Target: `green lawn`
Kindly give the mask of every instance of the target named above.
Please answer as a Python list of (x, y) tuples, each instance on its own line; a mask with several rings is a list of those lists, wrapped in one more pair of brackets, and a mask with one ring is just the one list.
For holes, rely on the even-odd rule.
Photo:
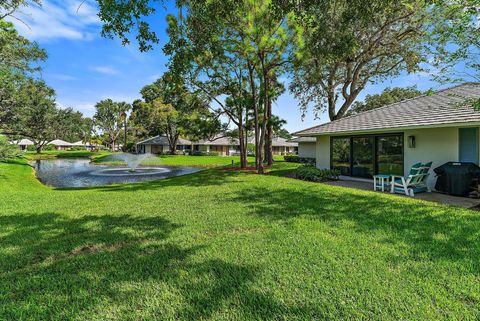
[(346, 319), (407, 320), (478, 319), (480, 312), (480, 216), (477, 212), (442, 206), (397, 196), (349, 189), (285, 178), (278, 174), (296, 165), (278, 162), (269, 176), (210, 169), (194, 174), (155, 182), (80, 189), (53, 189), (42, 185), (34, 178), (31, 168), (24, 164), (0, 164), (0, 320), (149, 320), (158, 319), (207, 320), (295, 320)]
[[(239, 156), (193, 156), (185, 155), (187, 156), (179, 155), (157, 155), (159, 156), (154, 156), (142, 162), (143, 165), (157, 165), (180, 166), (214, 167), (222, 165), (228, 165), (232, 164), (232, 160), (236, 164), (240, 162)], [(102, 155), (94, 157), (94, 162), (99, 163), (111, 163), (109, 164), (122, 163), (119, 161), (115, 161), (112, 155)], [(274, 160), (283, 160), (283, 156), (274, 156)], [(248, 161), (254, 163), (255, 160), (254, 157), (248, 157)]]
[(92, 152), (84, 150), (74, 151), (61, 151), (54, 150), (50, 151), (43, 151), (39, 154), (30, 151), (25, 154), (26, 158), (31, 160), (42, 159), (65, 158), (86, 158), (94, 156), (99, 156), (108, 154), (108, 152)]

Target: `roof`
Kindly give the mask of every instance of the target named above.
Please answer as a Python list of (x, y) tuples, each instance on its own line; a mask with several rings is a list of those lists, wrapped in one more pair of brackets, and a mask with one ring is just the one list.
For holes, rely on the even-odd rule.
[[(168, 140), (166, 136), (156, 136), (137, 143), (137, 145), (163, 145), (167, 146), (169, 145)], [(191, 145), (191, 141), (185, 139), (179, 138), (177, 142), (177, 145)]]
[(56, 139), (48, 143), (48, 145), (63, 146), (73, 146), (73, 144), (59, 139)]
[(79, 141), (72, 143), (72, 146), (88, 146), (86, 147), (95, 146), (100, 146), (97, 144), (92, 144), (89, 142), (84, 143), (83, 141)]
[(473, 107), (465, 107), (464, 103), (466, 99), (480, 99), (480, 83), (466, 83), (457, 86), (442, 90), (430, 95), (425, 95), (403, 101), (334, 121), (300, 131), (294, 134), (300, 136), (315, 136), (329, 134), (357, 132), (364, 132), (380, 130), (392, 130), (405, 128), (438, 127), (458, 124), (473, 123), (480, 122), (480, 112), (476, 111)]
[(211, 140), (206, 140), (204, 139), (197, 142), (194, 142), (194, 144), (199, 145), (214, 145), (218, 146), (223, 145), (221, 146), (232, 145), (239, 145), (238, 139), (233, 138), (229, 137), (216, 136)]
[(314, 143), (316, 142), (316, 138), (314, 137), (297, 137), (289, 140), (290, 142), (303, 143)]
[(298, 146), (298, 144), (297, 142), (293, 142), (284, 138), (280, 137), (274, 137), (272, 140), (272, 146), (275, 147), (280, 147), (285, 146), (290, 147), (294, 147)]
[(20, 141), (16, 142), (14, 142), (18, 145), (28, 146), (29, 145), (34, 145), (34, 144), (31, 140), (27, 139), (21, 139)]

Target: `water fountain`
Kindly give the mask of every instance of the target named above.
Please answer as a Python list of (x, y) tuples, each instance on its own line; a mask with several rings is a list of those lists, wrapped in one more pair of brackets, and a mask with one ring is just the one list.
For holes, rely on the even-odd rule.
[(153, 157), (153, 154), (149, 153), (139, 154), (121, 153), (123, 154), (117, 154), (113, 155), (113, 159), (118, 159), (124, 161), (127, 165), (130, 171), (131, 172), (135, 172), (140, 164), (141, 164), (141, 162), (149, 158)]
[(160, 167), (143, 167), (139, 168), (139, 165), (145, 160), (149, 158), (154, 157), (154, 155), (149, 153), (141, 154), (137, 154), (124, 153), (120, 154), (115, 154), (110, 157), (114, 160), (120, 160), (126, 163), (127, 168), (112, 168), (102, 169), (91, 173), (92, 175), (109, 176), (131, 176), (146, 175), (163, 173), (170, 171), (166, 168)]

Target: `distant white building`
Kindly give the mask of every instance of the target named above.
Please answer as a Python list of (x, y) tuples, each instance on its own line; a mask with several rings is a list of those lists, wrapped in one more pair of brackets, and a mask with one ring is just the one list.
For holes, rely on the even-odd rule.
[(296, 137), (298, 138), (291, 139), (290, 142), (294, 142), (298, 144), (298, 156), (304, 158), (316, 158), (316, 138), (314, 137)]
[(56, 150), (66, 150), (74, 146), (72, 143), (58, 139), (56, 139), (46, 144), (49, 145), (54, 145)]

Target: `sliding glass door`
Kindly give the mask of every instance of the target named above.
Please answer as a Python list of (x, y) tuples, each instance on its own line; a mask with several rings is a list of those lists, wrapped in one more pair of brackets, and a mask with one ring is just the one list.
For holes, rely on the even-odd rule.
[(380, 174), (403, 175), (403, 134), (390, 134), (388, 135), (372, 135), (344, 137), (332, 137), (331, 142), (331, 168), (339, 170), (342, 175), (358, 177), (369, 178), (376, 174)]
[(374, 155), (375, 137), (371, 136), (365, 137), (352, 137), (352, 176), (359, 177), (369, 178), (373, 176), (375, 171), (374, 159), (375, 159)]

